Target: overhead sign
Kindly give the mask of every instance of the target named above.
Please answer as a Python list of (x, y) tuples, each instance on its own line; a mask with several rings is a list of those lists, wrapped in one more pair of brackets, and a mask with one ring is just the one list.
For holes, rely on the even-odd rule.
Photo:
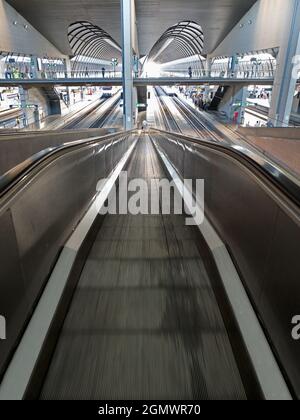
[(241, 102), (236, 102), (232, 104), (232, 107), (244, 107), (256, 105), (256, 104), (249, 102), (243, 102), (239, 101)]

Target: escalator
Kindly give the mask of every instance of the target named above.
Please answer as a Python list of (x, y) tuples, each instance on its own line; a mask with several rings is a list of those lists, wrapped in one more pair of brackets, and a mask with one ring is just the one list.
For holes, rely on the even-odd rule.
[(229, 88), (229, 86), (219, 86), (215, 94), (209, 107), (209, 110), (212, 111), (217, 111), (219, 107), (220, 104)]
[[(196, 228), (186, 228), (184, 216), (160, 215), (109, 215), (105, 217), (89, 255), (82, 273), (41, 392), (41, 399), (89, 399), (96, 400), (119, 399), (245, 399), (246, 395), (218, 304), (215, 297)], [(150, 179), (165, 179), (165, 173), (150, 140), (142, 138), (136, 148), (128, 169), (129, 179), (144, 178), (150, 187)]]
[[(54, 313), (21, 397), (30, 399), (155, 400), (264, 399), (298, 397), (299, 387), (297, 347), (283, 325), (297, 307), (299, 259), (295, 250), (300, 236), (298, 188), (273, 168), (231, 147), (200, 141), (176, 134), (153, 130), (148, 137), (137, 132), (121, 133), (67, 145), (39, 156), (26, 171), (23, 167), (1, 182), (0, 223), (2, 245), (0, 310), (10, 321), (15, 333), (7, 342), (0, 342), (1, 399), (13, 392), (11, 385), (24, 377), (13, 367), (17, 359), (21, 361), (27, 330), (34, 327), (33, 319), (58, 267), (64, 254), (71, 258), (73, 246), (62, 247), (82, 228), (80, 220), (91, 219), (88, 208), (95, 199), (96, 186), (99, 179), (110, 178), (123, 159), (129, 180), (144, 179), (150, 190), (154, 180), (155, 187), (173, 171), (182, 179), (205, 179), (205, 213), (216, 233), (208, 240), (198, 226), (185, 226), (185, 215), (176, 214), (172, 207), (170, 214), (164, 214), (161, 201), (159, 214), (112, 214), (95, 217), (88, 234), (71, 266), (70, 276), (54, 309)], [(243, 327), (247, 310), (236, 311), (228, 291), (234, 279), (229, 277), (229, 288), (224, 280), (221, 268), (226, 250), (232, 260), (245, 291), (258, 324), (249, 326), (250, 336), (256, 328), (263, 332), (265, 347), (259, 342), (252, 346)], [(283, 271), (287, 293), (277, 293)], [(265, 364), (263, 353), (265, 348), (271, 351)], [(231, 271), (226, 260), (225, 277)], [(284, 251), (277, 245), (285, 243)], [(255, 362), (253, 354), (259, 355)]]

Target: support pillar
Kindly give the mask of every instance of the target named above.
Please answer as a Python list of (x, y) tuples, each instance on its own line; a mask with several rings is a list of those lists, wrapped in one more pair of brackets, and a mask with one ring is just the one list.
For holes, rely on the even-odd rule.
[(277, 68), (274, 83), (269, 117), (269, 121), (276, 127), (287, 127), (289, 124), (296, 86), (297, 76), (294, 71), (295, 67), (293, 60), (295, 56), (300, 54), (300, 0), (289, 0), (289, 5), (284, 7), (289, 7), (289, 24), (284, 26), (283, 37), (284, 37), (280, 48), (277, 60)]
[(32, 56), (30, 60), (30, 72), (32, 76), (33, 79), (37, 79), (41, 77), (41, 73), (39, 68), (38, 59), (36, 56)]
[(210, 96), (211, 91), (210, 86), (211, 85), (205, 85), (203, 93), (203, 98), (204, 102), (208, 101)]
[[(65, 77), (68, 78), (73, 78), (72, 71), (71, 61), (69, 57), (65, 59)], [(66, 87), (67, 95), (67, 102), (70, 107), (71, 104), (71, 89), (70, 87)]]
[(206, 75), (207, 77), (211, 77), (212, 63), (212, 58), (208, 56), (207, 55), (206, 62)]
[(235, 75), (237, 60), (238, 62), (237, 54), (234, 54), (230, 59), (228, 65), (228, 71), (229, 77), (234, 77)]
[(41, 119), (39, 110), (39, 106), (37, 105), (36, 104), (33, 112), (33, 116), (34, 122), (36, 129), (40, 129), (41, 127)]
[(229, 88), (229, 90), (225, 93), (224, 97), (221, 102), (218, 110), (224, 112), (229, 120), (237, 124), (243, 124), (245, 115), (245, 110), (247, 99), (248, 93), (248, 89), (244, 85), (236, 84)]
[(124, 109), (124, 130), (131, 130), (133, 127), (133, 60), (132, 37), (132, 0), (120, 0), (121, 2), (122, 35), (123, 53), (123, 81)]
[(28, 126), (29, 121), (28, 108), (28, 102), (29, 104), (28, 97), (28, 90), (23, 88), (21, 85), (19, 88), (20, 102), (23, 116), (22, 117), (22, 124), (24, 128)]

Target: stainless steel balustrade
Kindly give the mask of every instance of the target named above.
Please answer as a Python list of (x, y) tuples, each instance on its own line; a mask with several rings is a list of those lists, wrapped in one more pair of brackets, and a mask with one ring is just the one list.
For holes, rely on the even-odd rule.
[[(300, 232), (300, 205), (290, 198), (266, 176), (262, 175), (262, 170), (249, 162), (247, 158), (229, 148), (189, 139), (183, 136), (156, 131), (153, 135), (154, 143), (168, 158), (183, 179), (205, 179), (205, 213), (219, 233), (230, 252), (247, 290), (263, 324), (275, 352), (298, 398), (300, 395), (300, 371), (299, 342), (293, 340), (291, 334), (292, 328), (291, 319), (300, 313), (299, 299), (300, 293), (300, 260), (299, 256)], [(278, 180), (280, 175), (276, 173)]]
[(1, 150), (0, 159), (0, 176), (24, 161), (25, 160), (31, 158), (35, 153), (39, 153), (40, 151), (50, 147), (56, 147), (62, 144), (69, 143), (77, 140), (90, 139), (94, 137), (104, 136), (116, 132), (114, 129), (104, 129), (87, 129), (67, 131), (57, 131), (31, 132), (21, 131), (17, 133), (9, 133), (6, 135), (0, 131), (0, 146)]
[(42, 291), (61, 249), (69, 236), (87, 209), (96, 193), (96, 186), (99, 179), (107, 177), (112, 171), (135, 139), (133, 133), (123, 133), (80, 142), (55, 150), (40, 163), (36, 162), (35, 167), (22, 176), (19, 181), (0, 198), (0, 299), (1, 315), (7, 319), (7, 340), (0, 342), (0, 375), (3, 374), (10, 355), (14, 349), (25, 325), (33, 310), (35, 303)]

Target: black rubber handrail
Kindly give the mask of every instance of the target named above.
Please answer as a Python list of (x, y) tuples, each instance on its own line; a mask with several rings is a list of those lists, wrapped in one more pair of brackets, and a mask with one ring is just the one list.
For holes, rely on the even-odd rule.
[[(175, 133), (154, 128), (150, 131), (170, 136), (213, 149), (223, 153), (229, 154), (234, 158), (247, 165), (254, 168), (269, 179), (273, 183), (300, 208), (300, 183), (289, 174), (262, 156), (244, 147), (235, 145), (223, 144)], [(108, 135), (95, 137), (84, 140), (80, 140), (58, 146), (46, 148), (35, 154), (7, 172), (0, 177), (0, 198), (4, 196), (12, 187), (29, 175), (31, 171), (49, 159), (77, 148), (85, 147), (99, 142), (117, 138), (137, 132), (138, 134), (138, 130), (132, 130)]]
[(169, 132), (159, 129), (152, 129), (153, 132), (157, 132), (163, 134), (187, 141), (195, 144), (204, 146), (226, 154), (236, 159), (240, 162), (258, 170), (262, 175), (266, 177), (282, 191), (296, 206), (300, 207), (300, 182), (290, 174), (261, 155), (242, 146), (219, 143), (175, 133)]

